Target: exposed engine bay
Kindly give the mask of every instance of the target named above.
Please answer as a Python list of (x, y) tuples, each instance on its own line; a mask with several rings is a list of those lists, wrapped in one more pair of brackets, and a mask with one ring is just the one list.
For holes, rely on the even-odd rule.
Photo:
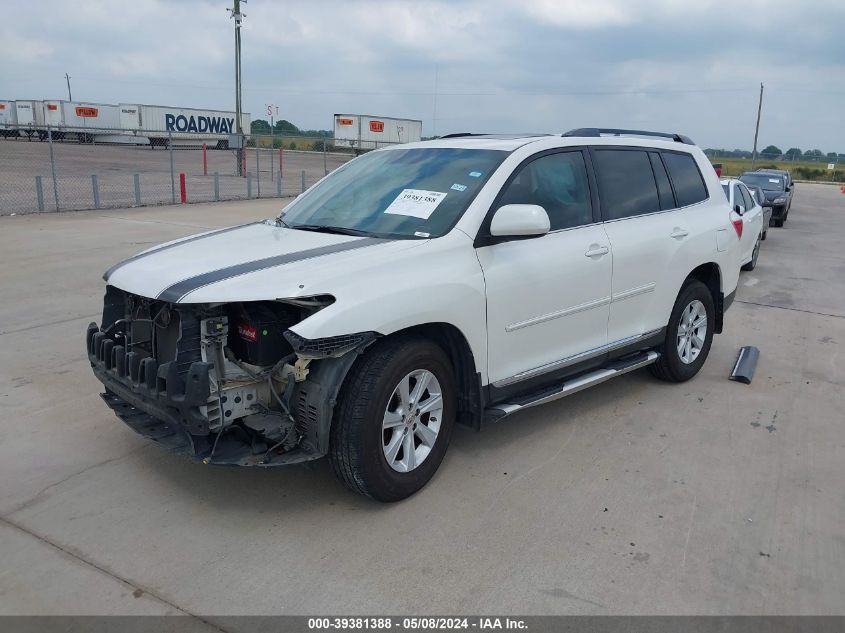
[[(136, 296), (111, 286), (106, 289), (102, 328), (93, 323), (87, 328), (87, 349), (95, 373), (108, 389), (102, 396), (116, 414), (139, 433), (207, 463), (270, 465), (320, 457), (325, 440), (317, 423), (328, 414), (326, 407), (339, 386), (307, 381), (312, 363), (336, 360), (356, 349), (362, 349), (376, 337), (371, 333), (310, 341), (297, 336), (289, 328), (335, 301), (328, 295), (296, 299), (209, 305), (172, 303)], [(355, 354), (350, 354), (340, 363), (348, 369)]]

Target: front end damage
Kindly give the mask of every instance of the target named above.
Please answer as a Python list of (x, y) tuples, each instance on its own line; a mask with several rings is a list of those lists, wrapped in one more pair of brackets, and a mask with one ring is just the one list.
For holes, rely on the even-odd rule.
[(358, 354), (377, 337), (371, 332), (313, 340), (304, 339), (288, 329), (334, 301), (327, 295), (298, 299), (222, 304), (176, 304), (137, 296), (110, 286), (106, 289), (102, 325), (89, 324), (86, 335), (87, 351), (95, 376), (105, 385), (104, 402), (132, 429), (172, 450), (206, 463), (265, 466), (287, 464), (318, 458), (326, 454), (333, 407), (342, 381)]

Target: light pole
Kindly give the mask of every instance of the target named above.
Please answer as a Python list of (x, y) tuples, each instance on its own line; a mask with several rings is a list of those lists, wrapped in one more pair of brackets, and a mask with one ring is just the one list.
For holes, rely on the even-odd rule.
[(70, 82), (70, 77), (68, 73), (65, 73), (66, 83), (67, 81), (68, 97), (68, 101), (72, 101), (71, 91)]
[(240, 31), (243, 18), (246, 18), (245, 14), (241, 14), (240, 7), (241, 2), (246, 3), (247, 0), (233, 0), (233, 8), (229, 10), (234, 21), (235, 39), (235, 100), (236, 122), (236, 132), (239, 138), (239, 146), (237, 150), (237, 173), (244, 177), (243, 160), (245, 148), (243, 146), (242, 112), (241, 81), (241, 38)]

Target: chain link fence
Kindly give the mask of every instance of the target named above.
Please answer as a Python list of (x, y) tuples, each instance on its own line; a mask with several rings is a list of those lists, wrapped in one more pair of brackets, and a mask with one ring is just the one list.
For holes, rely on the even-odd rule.
[(169, 138), (154, 144), (130, 130), (114, 129), (80, 132), (47, 129), (36, 132), (30, 127), (6, 125), (0, 131), (0, 215), (88, 209), (101, 209), (228, 200), (295, 196), (353, 157), (352, 149), (335, 147), (333, 138), (250, 135), (243, 151), (228, 148), (227, 141), (208, 140), (204, 142)]
[(755, 159), (750, 152), (715, 150), (707, 149), (705, 153), (714, 165), (719, 163), (722, 167), (722, 175), (726, 177), (735, 177), (753, 169), (771, 168), (791, 171), (793, 179), (823, 182), (845, 182), (845, 155), (832, 153), (826, 154), (784, 154), (758, 153)]

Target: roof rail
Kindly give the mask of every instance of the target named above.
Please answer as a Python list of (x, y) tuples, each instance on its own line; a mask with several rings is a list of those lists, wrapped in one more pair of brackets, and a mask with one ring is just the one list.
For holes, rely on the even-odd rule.
[(464, 137), (481, 136), (486, 136), (486, 133), (479, 133), (462, 132), (458, 133), (454, 133), (448, 134), (438, 137), (438, 138), (443, 139)]
[(613, 135), (617, 136), (624, 135), (651, 136), (671, 139), (678, 142), (690, 145), (696, 145), (689, 137), (682, 134), (637, 130), (606, 128), (580, 128), (571, 130), (562, 134), (563, 137), (599, 137), (603, 134)]

